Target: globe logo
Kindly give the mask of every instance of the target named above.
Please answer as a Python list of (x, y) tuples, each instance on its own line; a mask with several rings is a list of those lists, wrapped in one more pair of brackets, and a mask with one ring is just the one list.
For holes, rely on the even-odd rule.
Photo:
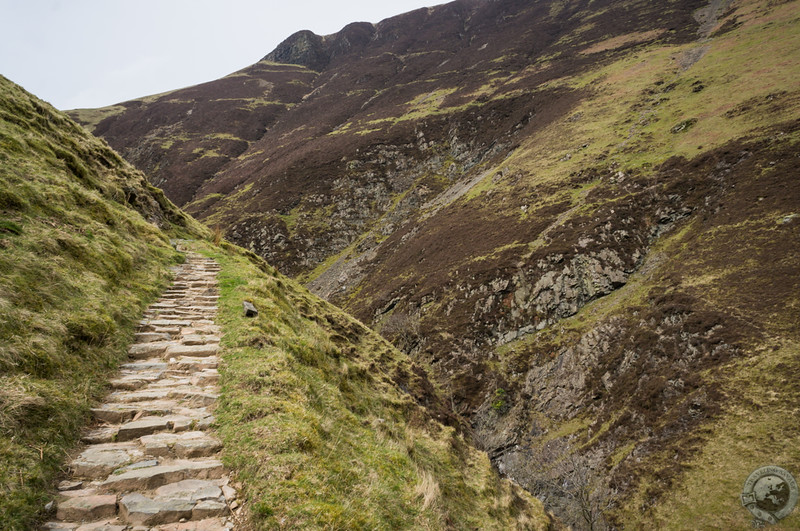
[(742, 503), (754, 516), (758, 521), (774, 524), (789, 515), (797, 504), (798, 498), (798, 486), (793, 476), (785, 469), (775, 466), (767, 466), (758, 469), (751, 474), (745, 482), (741, 497)]
[(789, 485), (778, 476), (770, 475), (761, 478), (756, 482), (753, 488), (756, 498), (758, 507), (769, 512), (776, 512), (786, 506), (790, 496)]

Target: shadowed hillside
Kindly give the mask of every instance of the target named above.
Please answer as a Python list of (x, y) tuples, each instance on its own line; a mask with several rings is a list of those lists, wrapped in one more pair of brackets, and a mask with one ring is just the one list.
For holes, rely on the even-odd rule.
[[(746, 476), (761, 464), (774, 463), (800, 473), (799, 432), (792, 419), (799, 392), (792, 376), (798, 369), (800, 274), (800, 199), (796, 176), (800, 111), (800, 1), (642, 2), (473, 0), (419, 10), (372, 25), (354, 23), (331, 37), (298, 32), (256, 65), (219, 81), (106, 109), (95, 129), (201, 219), (222, 226), (228, 235), (377, 330), (430, 371), (452, 413), (499, 470), (541, 498), (560, 515), (577, 526), (602, 525), (747, 528), (751, 517), (737, 499)], [(224, 151), (213, 135), (227, 133), (237, 120), (202, 128), (190, 118), (224, 104), (242, 111), (256, 92), (226, 100), (224, 93), (256, 89), (282, 109), (238, 155)], [(185, 169), (186, 183), (169, 175)]]
[[(425, 371), (374, 332), (279, 273), (253, 254), (211, 236), (210, 232), (171, 203), (113, 150), (59, 112), (0, 76), (0, 510), (0, 527), (5, 530), (35, 529), (49, 513), (47, 501), (66, 502), (66, 494), (54, 492), (76, 450), (81, 430), (102, 422), (89, 419), (89, 410), (108, 391), (108, 382), (125, 356), (144, 308), (158, 296), (184, 257), (170, 246), (171, 237), (219, 261), (222, 391), (213, 426), (224, 442), (223, 461), (242, 485), (241, 508), (236, 518), (246, 529), (411, 528), (547, 529), (552, 520), (526, 491), (497, 476), (484, 453), (476, 451), (459, 433), (436, 420), (445, 411)], [(149, 456), (113, 464), (109, 478), (122, 471), (155, 466)], [(257, 318), (242, 317), (242, 300), (254, 302), (262, 312)]]

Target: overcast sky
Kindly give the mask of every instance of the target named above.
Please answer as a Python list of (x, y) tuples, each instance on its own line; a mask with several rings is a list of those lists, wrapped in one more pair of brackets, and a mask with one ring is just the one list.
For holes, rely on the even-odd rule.
[(350, 22), (361, 21), (376, 22), (417, 8), (439, 4), (446, 0), (254, 0), (0, 0), (0, 73), (60, 109), (99, 107), (216, 79), (254, 63), (271, 51), (284, 39), (298, 30), (309, 29), (320, 35), (334, 33)]

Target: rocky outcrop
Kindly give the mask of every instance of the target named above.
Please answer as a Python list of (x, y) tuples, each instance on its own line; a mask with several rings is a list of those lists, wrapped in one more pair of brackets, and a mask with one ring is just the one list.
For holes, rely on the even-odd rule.
[(325, 48), (323, 38), (307, 30), (302, 30), (292, 35), (277, 46), (275, 50), (265, 56), (263, 60), (288, 64), (296, 64), (305, 66), (313, 70), (321, 70), (327, 65), (330, 59), (330, 54)]

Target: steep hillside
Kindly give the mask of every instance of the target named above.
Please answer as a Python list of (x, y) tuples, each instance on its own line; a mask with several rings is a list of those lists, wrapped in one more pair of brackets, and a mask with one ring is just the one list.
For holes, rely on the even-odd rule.
[[(420, 10), (372, 25), (355, 23), (333, 36), (294, 35), (251, 69), (194, 89), (222, 100), (224, 83), (255, 84), (254, 78), (298, 88), (298, 96), (243, 152), (212, 171), (195, 175), (191, 196), (180, 196), (189, 211), (224, 228), (230, 238), (249, 248), (381, 332), (422, 365), (429, 365), (453, 412), (466, 419), (475, 441), (488, 451), (496, 466), (578, 526), (593, 520), (638, 526), (747, 528), (751, 517), (737, 499), (746, 476), (761, 464), (774, 463), (800, 473), (800, 434), (795, 417), (800, 285), (800, 187), (797, 182), (800, 105), (800, 1), (741, 1), (649, 2), (473, 0)], [(141, 167), (175, 156), (179, 148), (131, 128), (142, 120), (122, 107), (150, 109), (183, 98), (180, 90), (167, 97), (125, 104), (95, 128)], [(214, 129), (198, 129), (181, 114), (158, 113), (177, 141), (196, 134), (210, 140)], [(192, 117), (206, 104), (195, 99)], [(297, 79), (280, 78), (291, 68)], [(153, 180), (168, 178), (156, 168)]]
[(103, 393), (106, 380), (123, 355), (133, 335), (133, 329), (147, 303), (154, 298), (169, 279), (169, 267), (180, 258), (169, 245), (169, 236), (199, 237), (209, 232), (174, 206), (137, 171), (106, 145), (65, 116), (0, 76), (0, 519), (3, 529), (30, 529), (32, 519), (43, 510), (53, 479), (87, 419), (89, 405)]
[[(539, 502), (519, 487), (499, 478), (486, 456), (469, 445), (461, 434), (437, 421), (444, 409), (424, 370), (368, 328), (281, 275), (252, 253), (212, 237), (209, 231), (173, 205), (109, 147), (63, 115), (0, 76), (0, 458), (0, 527), (13, 531), (36, 528), (82, 428), (88, 421), (88, 409), (105, 393), (107, 381), (125, 355), (142, 312), (171, 278), (170, 266), (184, 259), (170, 244), (170, 238), (182, 238), (183, 244), (214, 257), (221, 264), (219, 321), (222, 326), (222, 391), (215, 427), (225, 442), (224, 460), (242, 486), (247, 529), (412, 528), (546, 529), (552, 521)], [(256, 319), (242, 317), (242, 299), (255, 303), (262, 312)]]

